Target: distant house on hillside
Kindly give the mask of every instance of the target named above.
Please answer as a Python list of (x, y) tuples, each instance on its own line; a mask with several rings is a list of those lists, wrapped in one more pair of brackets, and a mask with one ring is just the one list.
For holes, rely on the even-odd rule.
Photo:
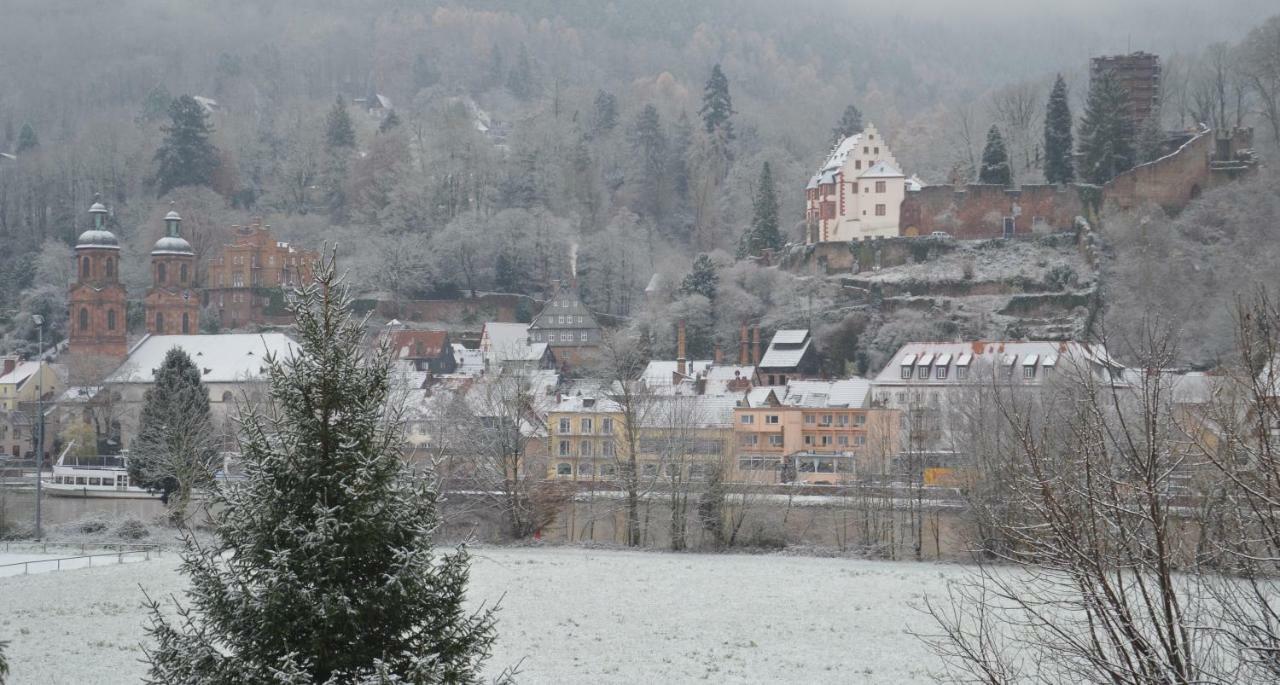
[(560, 283), (549, 301), (529, 325), (528, 340), (530, 344), (546, 343), (559, 362), (572, 365), (580, 363), (592, 357), (598, 351), (602, 338), (602, 330), (594, 316), (582, 302), (576, 289), (569, 284)]
[(480, 349), (485, 369), (493, 372), (517, 370), (550, 369), (556, 368), (556, 358), (547, 342), (531, 343), (529, 329), (531, 324), (495, 322), (486, 322), (481, 333)]

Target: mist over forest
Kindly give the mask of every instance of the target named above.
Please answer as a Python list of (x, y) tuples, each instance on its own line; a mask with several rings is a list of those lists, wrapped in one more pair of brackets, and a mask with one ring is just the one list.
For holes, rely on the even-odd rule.
[[(10, 312), (10, 346), (35, 335), (23, 312), (44, 311), (57, 327), (65, 318), (66, 259), (95, 193), (111, 207), (111, 226), (126, 242), (121, 271), (133, 294), (147, 287), (146, 248), (162, 231), (159, 219), (173, 201), (202, 260), (230, 236), (230, 227), (263, 216), (281, 238), (312, 247), (335, 242), (353, 283), (362, 290), (418, 299), (493, 290), (543, 295), (569, 268), (569, 245), (578, 245), (584, 297), (601, 314), (633, 318), (642, 289), (656, 271), (677, 283), (698, 253), (710, 253), (726, 271), (727, 315), (707, 320), (695, 344), (705, 352), (713, 339), (730, 346), (740, 317), (787, 323), (754, 279), (783, 294), (795, 285), (732, 263), (766, 161), (771, 167), (785, 240), (800, 239), (804, 184), (833, 141), (832, 130), (850, 104), (885, 134), (905, 172), (931, 184), (972, 180), (988, 125), (1004, 128), (1018, 183), (1043, 181), (1037, 160), (1043, 102), (1057, 73), (1066, 78), (1074, 111), (1083, 109), (1090, 56), (1143, 50), (1160, 54), (1164, 68), (1163, 126), (1185, 130), (1202, 117), (1194, 96), (1213, 45), (1234, 48), (1268, 14), (1268, 2), (912, 3), (906, 6), (803, 0), (799, 2), (405, 2), (401, 1), (176, 3), (142, 0), (89, 5), (63, 0), (10, 0), (5, 11), (6, 38), (0, 45), (0, 147), (13, 151), (27, 128), (38, 143), (0, 170), (0, 312)], [(208, 182), (158, 193), (156, 158), (171, 101), (184, 94), (216, 101), (209, 118), (218, 163)], [(732, 144), (714, 146), (700, 116), (704, 87), (715, 64), (723, 68), (732, 100)], [(339, 96), (354, 125), (353, 145), (336, 154), (325, 128)], [(677, 313), (709, 319), (709, 301), (677, 301)], [(365, 109), (379, 95), (390, 108)]]

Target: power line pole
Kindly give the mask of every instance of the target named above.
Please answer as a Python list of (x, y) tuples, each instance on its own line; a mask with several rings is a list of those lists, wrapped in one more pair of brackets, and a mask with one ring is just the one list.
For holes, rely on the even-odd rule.
[(44, 368), (43, 355), (43, 336), (44, 318), (40, 315), (33, 315), (32, 319), (38, 328), (37, 381), (37, 408), (36, 457), (37, 473), (35, 503), (35, 531), (37, 540), (42, 538), (42, 496), (44, 424), (43, 399), (43, 372)]

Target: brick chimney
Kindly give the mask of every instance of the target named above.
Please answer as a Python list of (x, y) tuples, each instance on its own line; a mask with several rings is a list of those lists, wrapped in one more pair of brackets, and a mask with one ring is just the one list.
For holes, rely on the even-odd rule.
[(714, 363), (717, 367), (723, 363), (723, 353), (722, 348), (718, 340), (714, 345), (714, 353), (713, 355)]
[(760, 329), (759, 324), (756, 324), (753, 329), (752, 340), (752, 364), (758, 367), (761, 357), (761, 350)]
[(747, 328), (747, 323), (742, 321), (740, 331), (740, 341), (739, 364), (744, 366), (749, 363), (749, 344)]
[(12, 372), (16, 368), (17, 358), (16, 356), (6, 356), (2, 358), (2, 370), (0, 370), (0, 376), (6, 375)]
[(677, 325), (677, 373), (681, 376), (685, 376), (687, 372), (686, 355), (686, 327), (685, 322), (682, 318)]

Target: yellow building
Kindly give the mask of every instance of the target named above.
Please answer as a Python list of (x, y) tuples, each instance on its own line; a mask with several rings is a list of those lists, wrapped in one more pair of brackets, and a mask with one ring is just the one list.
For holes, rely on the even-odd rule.
[[(643, 393), (637, 396), (629, 412), (606, 392), (589, 392), (560, 398), (548, 414), (548, 478), (584, 482), (612, 480), (631, 465), (631, 445), (635, 443), (637, 472), (642, 479), (676, 481), (694, 481), (706, 478), (714, 467), (725, 466), (731, 454), (732, 429), (728, 421), (737, 397), (724, 395), (701, 396), (695, 395)], [(639, 427), (632, 435), (628, 430), (628, 415), (635, 417)]]
[(2, 357), (0, 361), (0, 451), (15, 457), (26, 455), (34, 450), (34, 410), (41, 393), (47, 400), (61, 391), (62, 381), (51, 365), (46, 362), (20, 361), (15, 357)]

